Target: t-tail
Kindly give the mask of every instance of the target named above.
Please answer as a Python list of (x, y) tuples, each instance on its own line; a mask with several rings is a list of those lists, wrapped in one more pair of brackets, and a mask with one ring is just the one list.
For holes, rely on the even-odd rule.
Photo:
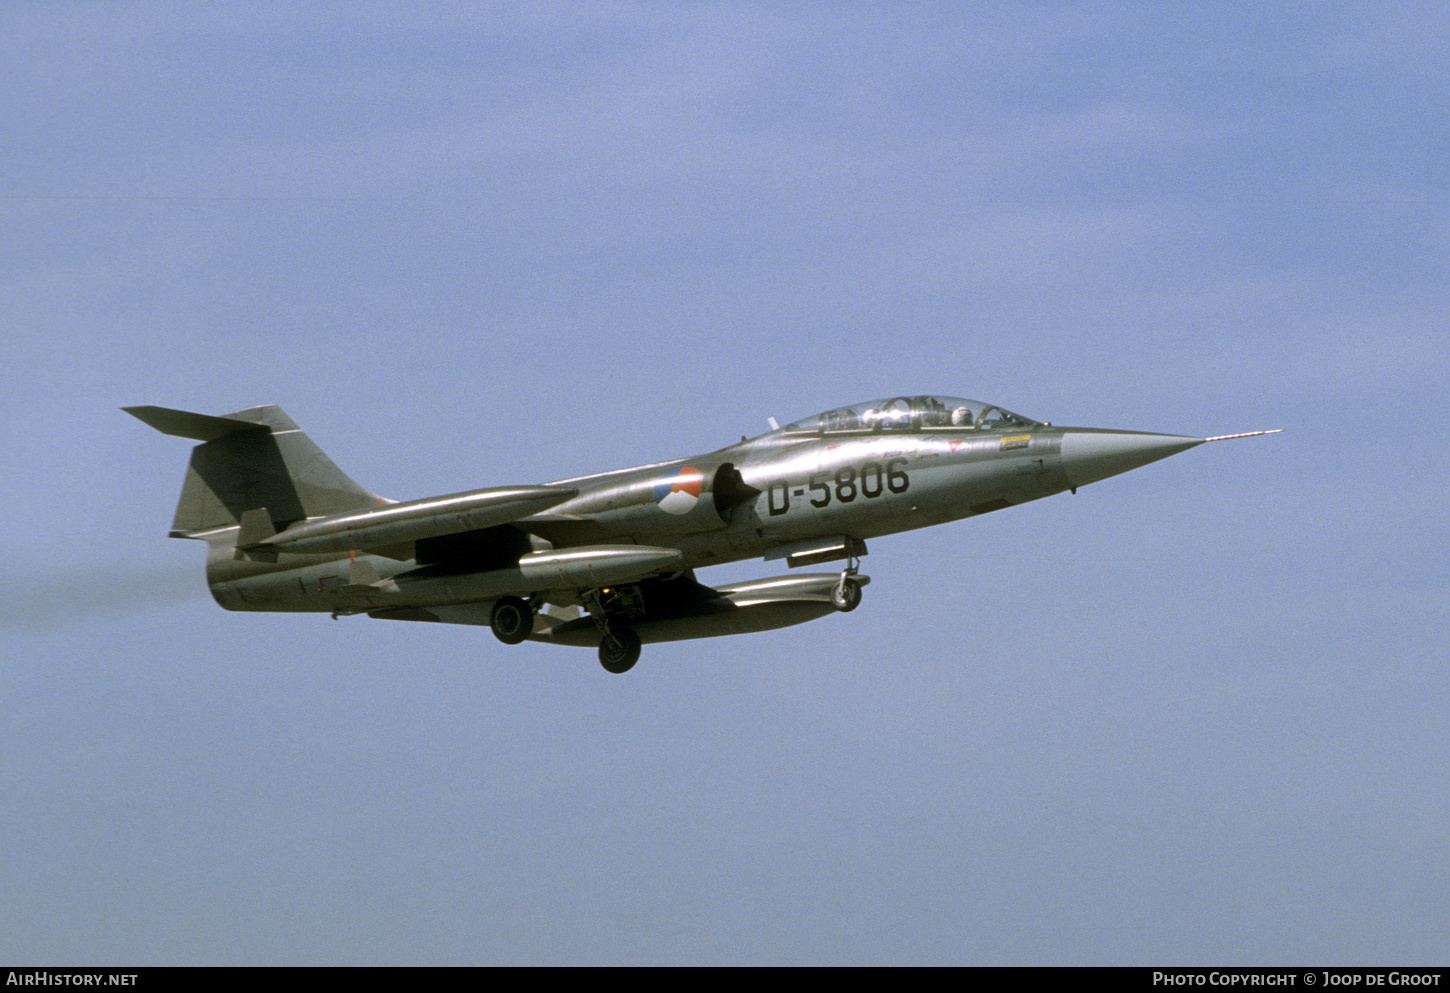
[(207, 538), (222, 530), (240, 527), (242, 532), (257, 531), (260, 538), (308, 518), (379, 506), (387, 501), (353, 482), (278, 406), (257, 406), (218, 417), (154, 406), (127, 407), (123, 409), (162, 433), (201, 441), (193, 450), (170, 534), (174, 537)]

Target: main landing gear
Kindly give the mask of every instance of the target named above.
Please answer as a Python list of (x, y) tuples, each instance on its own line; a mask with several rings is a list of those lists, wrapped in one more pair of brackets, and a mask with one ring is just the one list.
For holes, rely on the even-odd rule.
[(612, 629), (603, 635), (598, 651), (600, 663), (607, 672), (614, 674), (622, 674), (630, 670), (639, 659), (641, 652), (641, 642), (639, 637), (631, 628), (621, 627)]
[(601, 635), (598, 656), (602, 667), (611, 674), (622, 674), (630, 670), (639, 659), (641, 652), (641, 641), (637, 633), (627, 626), (611, 623), (604, 607), (603, 596), (609, 590), (592, 590), (582, 597), (583, 602)]
[(497, 638), (505, 644), (515, 645), (527, 640), (532, 632), (534, 624), (534, 611), (528, 602), (516, 596), (505, 596), (495, 603), (490, 616), (490, 627)]
[[(601, 599), (601, 591), (592, 591), (581, 598), (600, 631), (599, 660), (604, 669), (610, 673), (621, 674), (630, 670), (639, 659), (641, 652), (641, 641), (637, 633), (623, 624), (611, 624)], [(489, 622), (494, 635), (504, 644), (515, 645), (527, 640), (534, 630), (535, 616), (533, 604), (517, 596), (505, 596), (496, 601), (492, 609)]]

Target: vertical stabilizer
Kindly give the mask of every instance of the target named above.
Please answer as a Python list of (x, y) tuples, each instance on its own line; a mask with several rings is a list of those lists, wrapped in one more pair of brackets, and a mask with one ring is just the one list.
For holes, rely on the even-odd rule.
[(245, 514), (250, 527), (265, 526), (256, 511), (265, 509), (276, 531), (307, 518), (378, 506), (385, 501), (348, 478), (278, 406), (259, 406), (217, 417), (151, 406), (122, 408), (162, 433), (203, 441), (193, 451), (171, 531), (173, 537), (193, 537), (202, 532), (240, 525)]

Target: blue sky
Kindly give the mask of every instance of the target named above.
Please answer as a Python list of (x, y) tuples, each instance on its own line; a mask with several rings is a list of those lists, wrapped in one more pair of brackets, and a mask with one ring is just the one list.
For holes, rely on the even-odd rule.
[[(1446, 481), (1447, 16), (1442, 5), (1280, 4), (763, 4), (195, 5), (27, 2), (0, 12), (4, 476), (12, 501), (0, 529), (10, 568), (0, 584), (0, 810), (0, 960), (68, 963), (1442, 963), (1448, 958)], [(165, 539), (188, 451), (117, 410), (148, 403), (213, 413), (276, 402), (361, 483), (398, 499), (558, 478), (703, 451), (845, 402), (905, 391), (975, 396), (1051, 422), (1207, 435), (1282, 426), (1284, 435), (1217, 445), (1006, 513), (872, 543), (864, 608), (786, 631), (652, 648), (628, 677), (608, 677), (585, 650), (503, 645), (476, 629), (222, 612), (205, 592), (201, 545)], [(774, 574), (758, 561), (701, 574), (707, 582)]]

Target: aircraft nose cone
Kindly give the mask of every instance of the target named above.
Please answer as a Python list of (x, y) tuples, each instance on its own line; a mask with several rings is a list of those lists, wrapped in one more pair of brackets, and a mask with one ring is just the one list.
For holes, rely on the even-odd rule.
[(1095, 429), (1069, 429), (1064, 432), (1061, 448), (1062, 464), (1069, 483), (1074, 488), (1134, 469), (1202, 444), (1205, 439), (1161, 434)]

